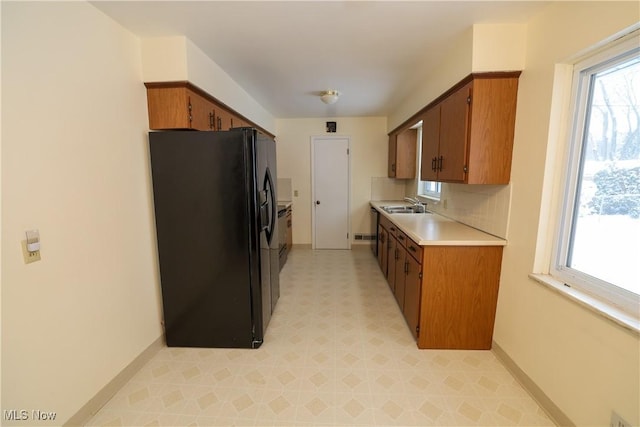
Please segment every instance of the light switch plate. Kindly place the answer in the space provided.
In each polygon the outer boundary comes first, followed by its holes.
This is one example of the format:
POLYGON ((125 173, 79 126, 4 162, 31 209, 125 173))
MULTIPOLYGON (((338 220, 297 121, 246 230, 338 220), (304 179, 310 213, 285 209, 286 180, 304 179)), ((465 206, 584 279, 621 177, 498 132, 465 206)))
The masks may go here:
POLYGON ((34 263, 32 262, 40 261, 41 259, 40 250, 32 252, 27 251, 27 241, 23 239, 21 243, 23 254, 25 264, 34 263))

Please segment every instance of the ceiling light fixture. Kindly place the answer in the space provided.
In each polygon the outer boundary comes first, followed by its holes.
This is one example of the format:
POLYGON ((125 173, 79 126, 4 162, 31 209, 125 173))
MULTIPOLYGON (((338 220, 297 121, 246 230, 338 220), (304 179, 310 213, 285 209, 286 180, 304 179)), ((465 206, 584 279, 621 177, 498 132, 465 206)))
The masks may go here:
POLYGON ((340 93, 336 90, 328 90, 321 93, 320 97, 323 103, 328 104, 334 104, 338 99, 340 95, 340 93))

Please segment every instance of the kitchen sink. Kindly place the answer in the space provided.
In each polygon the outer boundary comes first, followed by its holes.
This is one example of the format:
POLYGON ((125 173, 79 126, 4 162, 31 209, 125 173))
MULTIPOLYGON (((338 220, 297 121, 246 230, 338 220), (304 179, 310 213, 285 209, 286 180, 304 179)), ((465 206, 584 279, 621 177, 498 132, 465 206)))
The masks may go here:
POLYGON ((382 206, 381 209, 390 214, 403 213, 413 214, 414 213, 431 213, 424 210, 424 206, 382 206))

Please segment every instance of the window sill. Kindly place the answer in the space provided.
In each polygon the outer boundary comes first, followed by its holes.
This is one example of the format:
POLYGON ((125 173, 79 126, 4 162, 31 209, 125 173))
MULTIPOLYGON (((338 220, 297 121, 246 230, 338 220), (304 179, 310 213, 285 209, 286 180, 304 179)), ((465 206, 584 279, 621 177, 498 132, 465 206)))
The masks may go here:
POLYGON ((628 330, 637 336, 640 336, 640 320, 610 305, 574 288, 567 286, 562 282, 549 275, 543 274, 532 274, 528 276, 535 281, 563 296, 577 303, 587 309, 607 319, 628 330))

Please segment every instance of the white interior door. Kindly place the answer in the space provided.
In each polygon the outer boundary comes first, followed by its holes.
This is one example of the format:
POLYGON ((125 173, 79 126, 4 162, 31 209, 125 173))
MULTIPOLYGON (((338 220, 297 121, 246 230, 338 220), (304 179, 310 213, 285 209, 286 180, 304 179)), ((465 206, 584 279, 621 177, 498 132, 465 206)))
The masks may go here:
POLYGON ((312 201, 313 245, 314 249, 350 249, 349 228, 349 207, 350 185, 349 158, 349 137, 313 137, 311 142, 312 146, 312 177, 313 197, 312 201))

